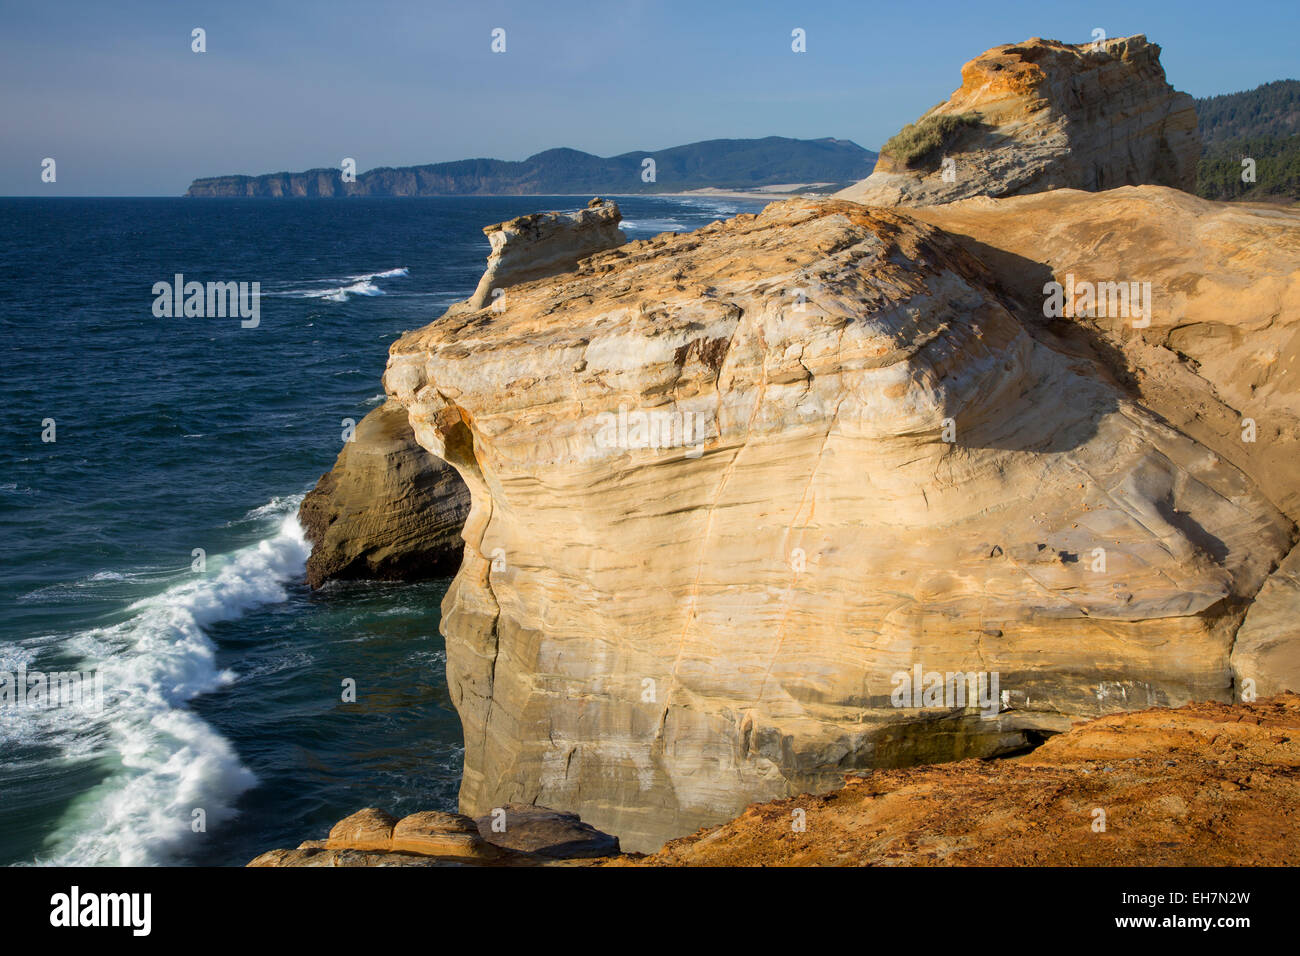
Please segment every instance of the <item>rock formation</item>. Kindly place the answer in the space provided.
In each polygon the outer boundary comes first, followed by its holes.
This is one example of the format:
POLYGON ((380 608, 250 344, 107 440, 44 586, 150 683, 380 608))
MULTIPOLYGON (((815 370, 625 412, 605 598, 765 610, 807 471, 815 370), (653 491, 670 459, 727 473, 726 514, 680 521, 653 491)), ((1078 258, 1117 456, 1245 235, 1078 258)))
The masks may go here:
POLYGON ((1028 756, 991 762, 969 761, 939 766, 849 775, 844 787, 820 797, 809 795, 749 808, 732 823, 670 843, 649 858, 610 860, 615 865, 682 866, 1119 866, 1289 866, 1300 856, 1300 791, 1293 780, 1300 765, 1300 698, 1292 693, 1250 705, 1197 704, 1173 711, 1155 709, 1100 718, 1052 739, 1028 756), (803 829, 795 829, 796 810, 802 813, 803 829))
MULTIPOLYGON (((454 469, 425 450, 414 438, 404 407, 389 402, 364 417, 332 467, 300 504, 299 519, 312 546, 306 574, 308 584, 315 589, 330 580, 355 578, 412 580, 453 575, 459 566, 463 543, 460 533, 469 509, 469 492, 454 469)), ((483 276, 472 298, 449 309, 448 316, 503 303, 493 295, 513 285, 568 271, 583 257, 624 244, 626 237, 618 227, 622 216, 616 204, 595 197, 581 211, 533 214, 484 228, 492 247, 483 276)))
POLYGON ((618 227, 622 217, 617 204, 594 197, 585 209, 570 213, 552 212, 527 215, 483 228, 492 248, 485 272, 467 304, 469 309, 476 310, 494 303, 496 295, 513 285, 570 271, 580 259, 622 244, 628 240, 618 227))
MULTIPOLYGON (((786 202, 687 234, 623 244, 616 207, 598 202, 575 216, 544 214, 488 228, 494 252, 474 298, 392 346, 384 387, 416 442, 458 470, 470 494, 463 561, 443 603, 448 683, 466 738, 460 809, 469 817, 534 804, 574 812, 637 851, 730 817, 747 804, 836 787, 845 773, 1017 752, 1087 716, 1300 689, 1300 654, 1289 624, 1297 611, 1300 411, 1289 375, 1297 341, 1300 224, 1295 214, 1206 203, 1167 187, 1107 188, 1150 181, 1188 188, 1197 150, 1191 103, 1166 85, 1155 46, 1139 36, 1086 49, 1043 40, 995 49, 965 67, 962 88, 849 195, 864 202, 914 205, 904 212, 839 200, 786 202), (956 180, 944 175, 943 151, 956 160, 956 180)), ((304 861, 400 851, 361 848, 386 824, 366 818, 344 846, 303 847, 304 861)))
POLYGON ((387 402, 364 417, 356 427, 353 440, 346 443, 332 470, 321 477, 315 489, 302 500, 298 518, 313 549, 307 563, 307 582, 315 589, 331 579, 363 578, 412 580, 453 575, 459 566, 464 543, 459 535, 469 508, 469 493, 455 470, 416 443, 403 406, 387 402))
POLYGON ((1238 684, 1255 694, 1274 694, 1280 691, 1300 686, 1300 638, 1297 634, 1297 623, 1300 619, 1300 551, 1293 549, 1269 578, 1257 595, 1235 637, 1231 659, 1238 684))
POLYGON ((619 854, 618 840, 583 823, 576 815, 533 806, 501 807, 478 823, 465 816, 434 811, 417 812, 399 820, 377 808, 365 808, 334 825, 325 841, 305 841, 297 849, 268 851, 247 864, 258 867, 479 865, 510 866, 562 865, 572 861, 589 861, 619 854))
POLYGON ((1139 35, 1076 46, 1037 38, 992 49, 963 66, 961 88, 884 146, 872 176, 836 195, 870 205, 925 206, 980 195, 1009 196, 1062 188, 1098 191, 1125 185, 1160 184, 1194 192, 1200 142, 1192 98, 1171 89, 1159 61, 1160 48, 1139 35))
MULTIPOLYGON (((1000 200, 982 198, 915 210, 915 215, 945 229, 992 268, 1003 287, 1030 305, 1043 302, 1045 283, 1149 283, 1152 295, 1150 314, 1138 319, 1110 315, 1072 316, 1049 324, 1128 387, 1129 393, 1176 428, 1247 474, 1270 501, 1293 521, 1300 521, 1300 216, 1300 211, 1214 203, 1161 187, 1126 187, 1097 195, 1071 190, 1000 200)), ((1258 595, 1236 637, 1232 659, 1238 682, 1252 680, 1258 695, 1300 688, 1300 648, 1295 622, 1300 619, 1300 590, 1295 579, 1300 559, 1293 551, 1258 595)))
POLYGON ((844 770, 995 754, 1029 744, 1080 715, 1233 696, 1232 643, 1248 602, 1292 545, 1293 524, 1240 467, 1149 411, 1086 354, 1058 340, 957 240, 900 214, 844 202, 790 201, 688 234, 635 242, 584 260, 570 275, 513 285, 504 308, 449 317, 394 344, 384 382, 392 399, 407 408, 417 441, 459 469, 472 493, 464 562, 443 603, 449 686, 466 732, 461 811, 475 816, 512 801, 573 809, 635 850, 729 817, 746 803, 832 786, 844 770), (939 698, 898 696, 913 673, 954 687, 939 698), (969 673, 986 674, 979 706, 954 692, 969 673))
POLYGON ((618 839, 583 822, 577 815, 532 805, 510 804, 476 820, 479 833, 487 840, 500 847, 553 859, 591 859, 619 855, 620 847, 618 839))

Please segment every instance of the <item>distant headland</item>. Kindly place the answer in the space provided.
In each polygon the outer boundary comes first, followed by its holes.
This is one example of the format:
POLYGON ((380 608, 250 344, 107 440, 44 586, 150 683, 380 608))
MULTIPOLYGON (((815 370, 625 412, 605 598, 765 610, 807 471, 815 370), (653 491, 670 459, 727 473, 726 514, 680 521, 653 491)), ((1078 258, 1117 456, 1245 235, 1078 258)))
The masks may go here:
POLYGON ((787 184, 807 185, 828 192, 868 176, 878 155, 849 140, 829 138, 802 140, 774 136, 757 139, 718 139, 653 151, 636 151, 606 158, 569 148, 548 149, 520 161, 474 159, 407 167, 381 167, 357 174, 354 160, 345 157, 339 167, 256 175, 230 175, 195 179, 185 196, 205 198, 382 197, 668 193, 705 188, 748 190, 787 184))

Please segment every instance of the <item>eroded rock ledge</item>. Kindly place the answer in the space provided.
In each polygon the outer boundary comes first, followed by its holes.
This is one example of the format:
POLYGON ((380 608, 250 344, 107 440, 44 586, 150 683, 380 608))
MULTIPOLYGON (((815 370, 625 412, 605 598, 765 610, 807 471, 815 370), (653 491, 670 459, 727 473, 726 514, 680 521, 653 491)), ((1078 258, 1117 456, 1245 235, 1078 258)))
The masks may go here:
POLYGON ((747 803, 835 786, 844 770, 998 754, 1067 727, 1071 718, 1136 707, 1233 698, 1232 643, 1248 602, 1291 545, 1292 523, 1239 467, 1151 413, 1095 361, 1057 340, 1003 291, 997 277, 957 241, 905 215, 844 202, 790 201, 689 234, 633 243, 583 260, 572 274, 512 286, 505 309, 450 316, 395 343, 384 382, 392 399, 407 408, 417 441, 458 468, 472 494, 464 561, 442 607, 450 689, 465 729, 461 810, 475 815, 512 801, 576 811, 635 850, 728 818, 747 803), (913 669, 999 675, 995 707, 895 707, 896 675, 913 669))
POLYGON ((305 841, 297 849, 268 851, 247 864, 253 867, 384 866, 443 866, 447 865, 530 866, 577 865, 620 854, 619 840, 582 822, 576 815, 533 806, 512 805, 503 807, 477 821, 463 815, 434 811, 417 812, 398 820, 379 808, 365 808, 337 823, 324 841, 305 841))
POLYGON ((915 126, 932 130, 933 149, 917 148, 918 132, 886 143, 870 177, 836 195, 870 205, 926 206, 974 196, 1010 196, 1063 188, 1097 191, 1127 185, 1158 184, 1193 192, 1200 145, 1193 99, 1169 86, 1159 60, 1160 47, 1140 35, 1077 46, 1039 38, 993 48, 963 66, 961 87, 947 100, 923 114, 915 126))
POLYGON ((584 209, 573 212, 551 212, 531 214, 485 227, 483 231, 489 240, 491 248, 486 269, 475 291, 466 304, 471 311, 493 304, 494 298, 513 285, 569 271, 583 258, 627 242, 618 225, 622 217, 617 205, 597 197, 592 199, 584 209))

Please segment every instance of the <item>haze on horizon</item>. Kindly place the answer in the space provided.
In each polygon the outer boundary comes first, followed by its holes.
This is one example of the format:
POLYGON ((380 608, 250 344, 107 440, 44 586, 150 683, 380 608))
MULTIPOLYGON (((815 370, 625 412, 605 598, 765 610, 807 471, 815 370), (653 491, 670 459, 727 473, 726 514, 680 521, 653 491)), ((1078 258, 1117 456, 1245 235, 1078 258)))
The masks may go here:
POLYGON ((1109 38, 1142 33, 1163 47, 1162 60, 1171 85, 1198 98, 1297 76, 1296 45, 1300 14, 1293 0, 1263 0, 1236 9, 1206 2, 1128 2, 972 4, 946 1, 923 4, 802 3, 560 2, 545 6, 489 0, 476 4, 326 1, 296 9, 244 0, 188 4, 143 0, 111 6, 82 2, 4 4, 0 51, 0 194, 39 196, 180 196, 195 177, 305 170, 355 158, 358 170, 482 157, 517 160, 559 145, 607 156, 719 138, 837 137, 872 149, 960 85, 959 66, 992 46, 1039 36, 1082 43, 1099 27, 1109 38), (57 160, 57 183, 41 182, 42 158, 57 160), (191 30, 205 29, 207 52, 191 52, 191 30), (791 51, 791 30, 805 30, 807 53, 791 51), (494 28, 506 30, 506 52, 491 52, 494 28))

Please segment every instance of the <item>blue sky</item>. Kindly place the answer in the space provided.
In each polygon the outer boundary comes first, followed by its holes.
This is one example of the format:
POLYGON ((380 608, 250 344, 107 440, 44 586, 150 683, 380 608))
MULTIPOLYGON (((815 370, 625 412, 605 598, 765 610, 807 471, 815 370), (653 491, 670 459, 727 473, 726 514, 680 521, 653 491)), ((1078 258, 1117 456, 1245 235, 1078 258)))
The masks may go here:
POLYGON ((305 169, 356 157, 358 170, 484 156, 515 160, 557 145, 608 155, 722 137, 840 137, 874 148, 960 84, 960 65, 989 47, 1039 36, 1085 43, 1096 27, 1115 37, 1141 32, 1164 47, 1162 59, 1172 85, 1197 96, 1248 89, 1268 80, 1300 76, 1300 2, 1275 0, 1237 2, 1008 2, 810 3, 607 0, 603 2, 324 2, 125 0, 73 3, 0 1, 0 195, 180 195, 195 176, 305 169), (797 26, 807 33, 807 54, 791 53, 790 32, 797 26), (40 182, 42 158, 56 158, 58 182, 40 182), (190 52, 193 27, 207 30, 207 53, 190 52), (506 29, 506 53, 491 53, 491 30, 506 29))

